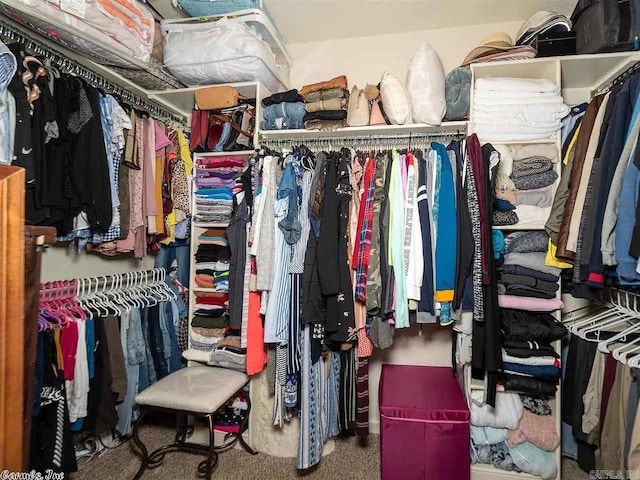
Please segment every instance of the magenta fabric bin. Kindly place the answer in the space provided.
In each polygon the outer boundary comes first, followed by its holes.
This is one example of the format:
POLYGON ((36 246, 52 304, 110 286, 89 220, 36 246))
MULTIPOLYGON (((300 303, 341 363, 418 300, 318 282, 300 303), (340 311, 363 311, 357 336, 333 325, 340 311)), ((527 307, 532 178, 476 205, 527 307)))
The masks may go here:
POLYGON ((440 367, 392 365, 384 364, 382 369, 379 391, 379 407, 381 418, 380 449, 382 480, 470 480, 470 456, 469 452, 470 436, 469 424, 470 414, 464 395, 450 367, 440 367))

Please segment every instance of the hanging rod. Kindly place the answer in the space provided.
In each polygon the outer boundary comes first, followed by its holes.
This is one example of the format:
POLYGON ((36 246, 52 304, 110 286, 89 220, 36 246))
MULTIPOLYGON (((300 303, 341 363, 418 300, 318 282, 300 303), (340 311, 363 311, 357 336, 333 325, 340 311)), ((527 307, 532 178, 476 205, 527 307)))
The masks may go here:
POLYGON ((177 270, 177 266, 168 268, 156 268, 144 271, 133 271, 101 276, 90 277, 68 280, 59 280, 41 283, 40 287, 41 301, 48 301, 75 296, 78 291, 78 285, 84 284, 86 288, 104 290, 111 290, 124 283, 129 279, 131 284, 142 285, 151 282, 163 281, 169 273, 177 270))
POLYGON ((45 58, 45 67, 51 65, 68 74, 80 77, 93 86, 118 96, 124 100, 147 111, 151 115, 164 122, 183 126, 187 125, 187 120, 183 115, 178 115, 155 103, 135 93, 95 72, 78 62, 71 59, 45 43, 32 37, 20 29, 6 22, 4 17, 0 16, 0 39, 6 43, 19 42, 31 53, 45 58))
POLYGON ((625 70, 610 81, 605 85, 599 88, 592 94, 592 98, 594 97, 610 91, 614 87, 625 82, 628 79, 634 74, 640 70, 640 61, 638 61, 625 70))
POLYGON ((308 135, 302 134, 296 134, 289 137, 281 136, 260 135, 260 146, 279 149, 303 144, 312 150, 321 149, 350 148, 382 148, 386 149, 397 148, 426 147, 430 141, 439 140, 454 140, 465 136, 465 133, 460 131, 443 130, 426 132, 387 134, 376 134, 341 131, 335 135, 317 136, 310 130, 308 135))

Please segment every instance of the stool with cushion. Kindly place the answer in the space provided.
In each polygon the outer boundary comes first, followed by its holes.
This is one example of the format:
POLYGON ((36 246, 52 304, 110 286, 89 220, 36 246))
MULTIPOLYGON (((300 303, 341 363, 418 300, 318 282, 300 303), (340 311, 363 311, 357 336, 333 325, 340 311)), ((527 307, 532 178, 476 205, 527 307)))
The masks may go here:
POLYGON ((241 372, 223 368, 204 366, 195 366, 181 369, 163 378, 140 393, 135 400, 140 409, 140 415, 133 427, 133 441, 142 453, 142 463, 133 480, 139 479, 147 468, 154 468, 162 462, 166 453, 174 451, 182 451, 207 454, 207 459, 198 464, 198 471, 209 480, 218 460, 217 453, 232 447, 237 440, 250 454, 256 454, 245 441, 242 434, 247 425, 251 406, 248 395, 244 395, 248 406, 244 420, 237 434, 229 434, 234 437, 232 441, 218 447, 214 446, 214 428, 213 419, 216 411, 235 395, 241 392, 248 379, 247 375, 241 372), (150 454, 140 439, 138 429, 145 415, 150 410, 163 411, 183 415, 206 418, 208 422, 209 446, 186 442, 193 427, 182 428, 176 435, 174 443, 157 449, 150 454))

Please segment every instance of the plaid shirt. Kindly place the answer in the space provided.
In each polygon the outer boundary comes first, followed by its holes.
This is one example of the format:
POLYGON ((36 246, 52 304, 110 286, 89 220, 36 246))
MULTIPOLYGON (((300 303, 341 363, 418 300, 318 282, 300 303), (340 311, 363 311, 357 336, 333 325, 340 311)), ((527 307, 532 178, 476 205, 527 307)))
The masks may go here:
POLYGON ((366 302, 367 273, 370 259, 374 203, 376 162, 376 158, 374 157, 369 160, 366 167, 363 184, 365 188, 360 206, 364 211, 361 227, 359 231, 360 238, 355 250, 356 281, 355 294, 356 301, 366 302))

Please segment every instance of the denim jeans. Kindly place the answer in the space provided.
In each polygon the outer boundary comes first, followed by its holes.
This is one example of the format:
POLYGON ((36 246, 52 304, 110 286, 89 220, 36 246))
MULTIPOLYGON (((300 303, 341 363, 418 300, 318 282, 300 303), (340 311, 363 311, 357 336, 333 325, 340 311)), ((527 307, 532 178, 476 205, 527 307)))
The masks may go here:
POLYGON ((151 338, 149 326, 149 308, 144 308, 141 312, 141 324, 143 335, 145 342, 145 346, 146 360, 140 365, 139 388, 141 392, 143 390, 152 384, 157 380, 157 376, 152 354, 151 353, 151 338))
POLYGON ((182 367, 182 361, 181 352, 177 342, 177 325, 179 321, 178 307, 174 301, 166 302, 167 317, 166 315, 167 324, 171 345, 171 354, 169 360, 169 369, 170 373, 176 371, 182 367))
POLYGON ((156 255, 154 266, 156 268, 164 268, 169 269, 175 261, 178 268, 177 277, 181 284, 189 289, 190 261, 190 244, 189 239, 177 240, 172 245, 165 245, 161 244, 160 249, 156 255))
POLYGON ((152 362, 148 362, 154 366, 156 374, 158 380, 168 375, 168 367, 163 348, 163 337, 160 325, 160 312, 159 305, 148 308, 149 348, 150 346, 152 362))
POLYGON ((139 309, 132 309, 129 316, 129 325, 127 333, 127 339, 125 352, 129 363, 133 365, 138 365, 141 363, 146 361, 146 346, 142 330, 141 316, 139 309))
MULTIPOLYGON (((128 340, 130 336, 133 336, 132 319, 134 315, 134 309, 129 313, 129 326, 125 329, 126 322, 124 317, 123 319, 120 331, 123 351, 127 353, 126 363, 127 381, 127 389, 125 397, 122 403, 118 405, 118 421, 115 429, 123 436, 127 436, 131 434, 132 428, 132 417, 135 397, 138 392, 139 368, 140 363, 136 357, 130 357, 128 348, 129 344, 128 340)), ((139 318, 139 313, 136 309, 135 311, 139 318)))

